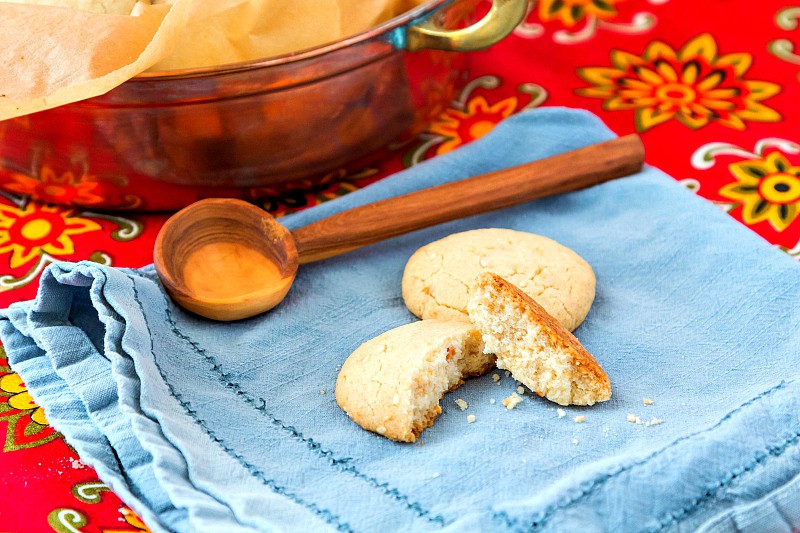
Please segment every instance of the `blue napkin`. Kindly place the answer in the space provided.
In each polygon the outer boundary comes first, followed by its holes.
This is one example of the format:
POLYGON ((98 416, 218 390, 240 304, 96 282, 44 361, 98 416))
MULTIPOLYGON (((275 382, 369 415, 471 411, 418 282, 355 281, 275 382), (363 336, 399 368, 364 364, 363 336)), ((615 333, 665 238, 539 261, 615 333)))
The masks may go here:
MULTIPOLYGON (((659 531, 786 531, 800 526, 800 357, 800 269, 791 259, 659 171, 647 168, 641 174, 588 189, 434 227, 314 264, 303 265, 286 301, 268 314, 236 323, 215 323, 184 312, 165 297, 152 268, 124 270, 88 263, 52 265, 43 273, 38 297, 3 310, 0 331, 11 363, 55 427, 154 531, 659 531), (554 404, 529 393, 515 410, 505 410, 500 401, 517 389, 513 378, 476 377, 442 400, 443 414, 415 445, 398 444, 358 428, 335 404, 334 385, 341 363, 361 342, 414 319, 402 304, 400 281, 405 262, 418 247, 454 232, 483 227, 505 227, 546 235, 577 251, 594 267, 598 296, 577 336, 608 372, 614 393, 611 401, 588 408, 571 408, 560 418, 554 404), (454 405, 456 397, 470 404, 464 413, 454 405)), ((589 113, 554 108, 526 112, 505 121, 483 139, 345 197, 284 219, 293 228, 355 205, 535 159, 611 138, 611 132, 589 113)))

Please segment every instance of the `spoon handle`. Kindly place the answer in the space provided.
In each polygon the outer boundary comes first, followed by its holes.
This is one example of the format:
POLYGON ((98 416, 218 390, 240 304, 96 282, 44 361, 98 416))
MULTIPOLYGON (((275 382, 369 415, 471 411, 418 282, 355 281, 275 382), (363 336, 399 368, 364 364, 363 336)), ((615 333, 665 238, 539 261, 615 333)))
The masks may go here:
POLYGON ((639 136, 632 134, 620 138, 505 169, 432 187, 347 210, 293 231, 301 264, 330 257, 409 232, 453 220, 504 208, 543 197, 577 190, 638 172, 644 163, 644 148, 639 136))

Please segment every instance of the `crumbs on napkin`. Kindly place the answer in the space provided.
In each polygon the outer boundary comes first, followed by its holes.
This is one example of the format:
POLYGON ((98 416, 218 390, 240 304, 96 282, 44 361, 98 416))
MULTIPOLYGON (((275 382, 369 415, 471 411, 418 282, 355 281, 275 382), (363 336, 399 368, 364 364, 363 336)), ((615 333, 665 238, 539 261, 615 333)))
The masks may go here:
POLYGON ((657 418, 653 418, 649 421, 643 420, 634 414, 631 413, 627 415, 627 421, 639 425, 651 426, 663 424, 663 420, 657 418))
POLYGON ((518 404, 522 402, 522 398, 515 392, 510 396, 506 398, 501 402, 505 406, 507 410, 511 410, 515 408, 518 404))

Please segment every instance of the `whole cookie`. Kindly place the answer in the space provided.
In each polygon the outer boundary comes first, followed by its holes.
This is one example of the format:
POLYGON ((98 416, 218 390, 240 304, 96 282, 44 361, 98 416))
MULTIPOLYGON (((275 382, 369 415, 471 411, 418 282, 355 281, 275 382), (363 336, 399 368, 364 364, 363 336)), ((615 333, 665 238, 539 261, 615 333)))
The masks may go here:
POLYGON ((566 328, 571 331, 579 326, 587 314, 595 296, 595 277, 590 265, 575 252, 551 239, 539 235, 507 229, 487 228, 453 234, 422 247, 413 254, 406 265, 402 282, 402 295, 409 310, 421 319, 469 320, 467 310, 468 288, 479 273, 493 272, 513 283, 537 302, 566 328))

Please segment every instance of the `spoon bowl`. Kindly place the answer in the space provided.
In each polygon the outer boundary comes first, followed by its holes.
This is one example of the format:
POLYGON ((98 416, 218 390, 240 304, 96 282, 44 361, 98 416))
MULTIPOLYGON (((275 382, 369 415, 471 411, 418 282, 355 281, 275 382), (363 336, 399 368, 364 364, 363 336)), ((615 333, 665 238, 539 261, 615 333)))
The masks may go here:
POLYGON ((266 212, 244 201, 229 199, 206 199, 188 206, 169 219, 161 229, 155 245, 154 264, 166 290, 179 305, 199 315, 222 321, 242 319, 267 311, 278 304, 288 292, 297 272, 298 265, 341 254, 392 237, 444 222, 503 208, 550 195, 573 191, 638 172, 644 163, 644 148, 637 135, 627 136, 521 165, 447 183, 347 210, 290 232, 266 212))
POLYGON ((256 315, 272 308, 284 298, 295 278, 298 266, 298 253, 292 234, 265 211, 242 200, 230 199, 205 199, 197 202, 173 215, 162 228, 156 241, 154 253, 154 264, 164 287, 176 302, 186 309, 212 319, 226 321, 256 315))

